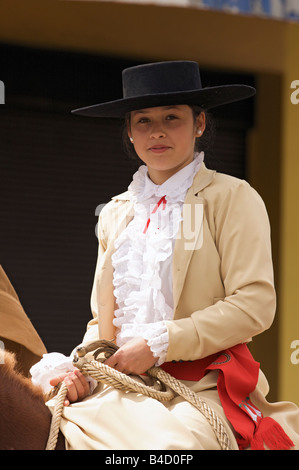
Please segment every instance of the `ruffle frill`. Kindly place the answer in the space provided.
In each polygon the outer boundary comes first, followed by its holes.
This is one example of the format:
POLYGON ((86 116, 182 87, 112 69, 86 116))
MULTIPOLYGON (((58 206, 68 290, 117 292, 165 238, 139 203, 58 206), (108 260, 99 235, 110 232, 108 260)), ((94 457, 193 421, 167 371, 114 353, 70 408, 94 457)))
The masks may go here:
POLYGON ((182 218, 182 208, 187 190, 192 184, 194 175, 198 171, 203 160, 203 153, 197 154, 192 163, 174 175, 160 186, 156 185, 148 178, 146 166, 141 166, 134 176, 131 184, 128 189, 132 200, 134 204, 135 214, 133 219, 115 242, 115 251, 112 257, 112 262, 114 270, 114 293, 118 307, 115 311, 114 324, 117 328, 117 345, 121 346, 131 339, 140 336, 146 339, 155 357, 159 358, 157 364, 162 364, 165 360, 168 344, 168 337, 165 321, 173 319, 172 286, 171 266, 173 250, 176 236, 178 232, 182 218), (160 207, 155 214, 150 214, 158 200, 165 195, 167 202, 165 208, 160 207), (149 216, 151 220, 147 232, 142 233, 149 216))

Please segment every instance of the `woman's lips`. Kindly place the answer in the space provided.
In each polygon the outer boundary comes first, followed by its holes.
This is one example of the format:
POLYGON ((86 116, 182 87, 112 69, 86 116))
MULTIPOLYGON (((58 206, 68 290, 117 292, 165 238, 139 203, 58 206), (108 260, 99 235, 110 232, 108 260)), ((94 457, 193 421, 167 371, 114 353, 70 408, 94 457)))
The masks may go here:
POLYGON ((155 145, 157 146, 150 147, 150 151, 152 151, 154 153, 163 153, 169 149, 171 147, 167 146, 161 145, 155 145))

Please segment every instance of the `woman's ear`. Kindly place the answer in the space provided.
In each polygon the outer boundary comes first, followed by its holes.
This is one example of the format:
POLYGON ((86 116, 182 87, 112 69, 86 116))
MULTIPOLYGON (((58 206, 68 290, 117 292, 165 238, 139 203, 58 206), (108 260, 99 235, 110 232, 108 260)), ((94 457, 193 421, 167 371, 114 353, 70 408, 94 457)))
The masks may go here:
POLYGON ((133 143, 133 140, 130 127, 130 119, 127 118, 126 120, 126 124, 128 136, 131 143, 133 143))
POLYGON ((196 118, 196 137, 201 137, 205 130, 206 126, 206 117, 204 112, 201 112, 196 118))

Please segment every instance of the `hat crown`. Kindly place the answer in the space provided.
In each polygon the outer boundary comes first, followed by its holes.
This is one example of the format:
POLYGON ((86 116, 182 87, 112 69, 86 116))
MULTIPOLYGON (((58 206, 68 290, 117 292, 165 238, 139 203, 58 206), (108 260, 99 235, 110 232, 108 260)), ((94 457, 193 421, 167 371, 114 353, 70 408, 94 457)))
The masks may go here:
POLYGON ((132 67, 126 69, 122 71, 123 87, 123 98, 131 98, 141 96, 190 91, 197 90, 202 88, 198 64, 192 61, 171 61, 167 62, 160 62, 132 67))
POLYGON ((160 106, 183 105, 196 105, 206 110, 222 105, 245 99, 254 95, 255 89, 246 85, 226 85, 202 88, 199 68, 197 62, 180 60, 181 61, 170 61, 139 65, 125 69, 122 74, 123 82, 123 98, 77 109, 72 113, 88 116, 114 118, 124 118, 130 112, 135 110, 160 106))

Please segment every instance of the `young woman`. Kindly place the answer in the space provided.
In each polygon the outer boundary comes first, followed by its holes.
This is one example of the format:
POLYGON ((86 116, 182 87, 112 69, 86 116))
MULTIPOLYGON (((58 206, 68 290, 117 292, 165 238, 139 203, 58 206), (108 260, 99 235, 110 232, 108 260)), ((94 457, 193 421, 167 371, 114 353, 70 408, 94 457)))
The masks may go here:
MULTIPOLYGON (((271 255, 270 231, 266 210, 260 197, 246 182, 207 169, 204 163, 204 153, 199 151, 202 137, 207 130, 206 111, 213 107, 252 96, 256 90, 242 85, 202 88, 197 63, 188 61, 176 61, 150 64, 129 68, 123 72, 124 99, 75 110, 78 115, 124 118, 128 144, 143 163, 135 174, 127 192, 114 197, 102 210, 99 220, 99 251, 91 302, 93 318, 89 323, 83 344, 100 338, 115 341, 119 348, 105 363, 126 374, 142 374, 155 365, 160 366, 182 381, 208 403, 223 420, 233 448, 273 448, 299 448, 299 415, 297 407, 290 403, 270 405, 265 399, 268 384, 245 344, 272 324, 276 304, 271 255)), ((63 380, 68 384, 68 394, 61 427, 69 449, 219 449, 219 444, 210 425, 201 413, 179 396, 166 403, 132 393, 125 393, 100 384, 90 396, 89 385, 80 371, 55 375, 50 382, 52 386, 63 380)))

